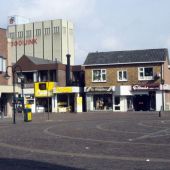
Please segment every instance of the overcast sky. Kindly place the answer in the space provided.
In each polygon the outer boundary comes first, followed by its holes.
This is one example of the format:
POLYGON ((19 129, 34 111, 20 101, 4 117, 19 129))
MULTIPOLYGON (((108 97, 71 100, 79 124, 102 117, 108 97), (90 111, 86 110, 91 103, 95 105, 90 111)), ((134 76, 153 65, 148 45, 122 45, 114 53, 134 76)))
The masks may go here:
POLYGON ((0 27, 5 28, 7 27, 7 17, 11 15, 18 15, 30 18, 33 21, 37 21, 51 19, 66 19, 71 21, 74 23, 75 33, 75 50, 76 64, 83 64, 88 52, 105 51, 130 50, 156 48, 168 48, 170 52, 170 0, 11 0, 1 1, 0 9, 1 13, 0 22, 0 27))

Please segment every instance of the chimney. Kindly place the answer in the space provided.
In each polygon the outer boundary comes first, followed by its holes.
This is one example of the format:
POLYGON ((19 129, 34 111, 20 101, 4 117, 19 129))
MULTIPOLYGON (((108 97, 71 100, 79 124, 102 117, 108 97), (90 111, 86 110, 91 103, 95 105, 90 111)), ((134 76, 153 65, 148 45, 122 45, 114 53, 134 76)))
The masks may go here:
POLYGON ((67 59, 66 72, 66 86, 70 86, 71 85, 70 74, 70 59, 71 55, 69 54, 66 55, 67 59))

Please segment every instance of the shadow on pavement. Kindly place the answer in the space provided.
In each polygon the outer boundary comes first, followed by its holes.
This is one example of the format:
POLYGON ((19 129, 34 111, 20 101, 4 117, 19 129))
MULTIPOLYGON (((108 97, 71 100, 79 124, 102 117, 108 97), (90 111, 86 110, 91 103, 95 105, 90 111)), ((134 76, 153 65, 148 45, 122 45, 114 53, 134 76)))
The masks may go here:
POLYGON ((41 162, 37 161, 16 159, 4 158, 0 158, 0 170, 2 169, 3 170, 82 170, 84 169, 73 168, 75 167, 70 167, 59 165, 49 163, 41 162))

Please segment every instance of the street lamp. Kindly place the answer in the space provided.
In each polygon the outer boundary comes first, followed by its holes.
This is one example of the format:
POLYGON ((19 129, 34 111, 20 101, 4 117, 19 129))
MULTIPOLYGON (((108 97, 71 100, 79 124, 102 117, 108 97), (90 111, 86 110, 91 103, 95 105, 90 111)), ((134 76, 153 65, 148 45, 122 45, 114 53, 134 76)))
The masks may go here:
MULTIPOLYGON (((16 102, 15 87, 15 75, 16 75, 21 79, 21 88, 23 88, 23 84, 24 76, 23 76, 21 67, 19 65, 15 65, 13 66, 7 66, 6 68, 6 72, 4 76, 6 80, 7 78, 7 80, 11 77, 8 73, 8 68, 10 67, 12 70, 12 76, 13 80, 12 78, 13 90, 13 124, 17 123, 16 122, 16 116, 15 118, 16 114, 16 107, 15 109, 16 105, 15 107, 16 102), (17 75, 17 71, 19 74, 17 75)), ((22 94, 23 96, 23 92, 22 90, 22 94)))
POLYGON ((165 82, 163 78, 163 63, 161 66, 161 81, 160 79, 161 88, 162 92, 161 90, 162 94, 162 104, 161 109, 159 113, 159 117, 161 117, 161 112, 165 111, 164 110, 164 91, 163 90, 164 86, 164 82, 165 82))

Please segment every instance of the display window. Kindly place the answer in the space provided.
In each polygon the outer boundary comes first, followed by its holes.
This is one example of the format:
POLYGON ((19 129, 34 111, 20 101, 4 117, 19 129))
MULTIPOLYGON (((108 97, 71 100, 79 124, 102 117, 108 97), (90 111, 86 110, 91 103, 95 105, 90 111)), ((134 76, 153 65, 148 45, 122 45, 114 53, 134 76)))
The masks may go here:
POLYGON ((112 110, 112 95, 110 94, 102 94, 100 95, 99 93, 98 95, 94 95, 93 99, 94 101, 93 100, 94 105, 94 109, 97 110, 112 110))

